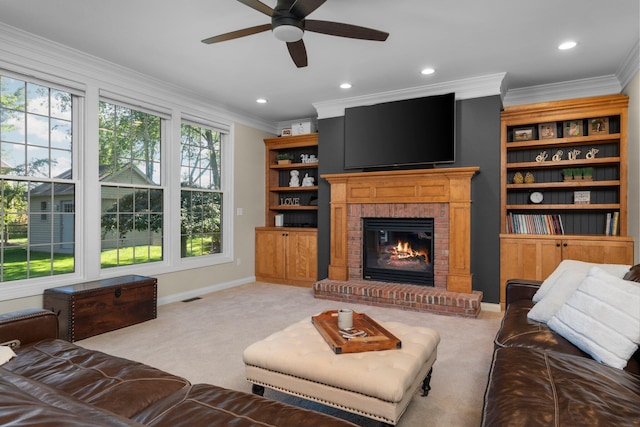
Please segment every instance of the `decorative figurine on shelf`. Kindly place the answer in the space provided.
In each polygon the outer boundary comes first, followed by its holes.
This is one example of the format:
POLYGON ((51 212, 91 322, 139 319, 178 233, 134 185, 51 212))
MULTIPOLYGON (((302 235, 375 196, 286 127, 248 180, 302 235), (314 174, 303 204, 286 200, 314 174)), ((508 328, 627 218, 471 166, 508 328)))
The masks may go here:
POLYGON ((299 177, 299 171, 297 170, 291 170, 290 173, 291 178, 290 179, 289 183, 289 187, 298 187, 300 186, 299 177))
POLYGON ((581 151, 577 149, 575 149, 568 152, 568 159, 571 160, 576 160, 578 155, 582 152, 581 151))
POLYGON ((314 185, 315 178, 308 175, 308 173, 306 173, 302 181, 302 187, 310 187, 314 185))
POLYGON ((599 151, 600 150, 596 148, 592 148, 586 153, 585 158, 588 159, 594 159, 599 151))
POLYGON ((309 155, 310 154, 302 154, 300 155, 301 159, 301 163, 317 163, 318 161, 317 157, 313 154, 309 155))
POLYGON ((539 153, 535 160, 537 161, 535 162, 542 162, 546 161, 548 157, 548 153, 545 151, 541 151, 543 152, 539 153))
POLYGON ((514 175, 513 179, 513 183, 516 184, 521 184, 524 182, 524 178, 521 172, 516 172, 514 175))
POLYGON ((557 150, 557 152, 552 156, 552 160, 557 162, 558 161, 562 160, 563 152, 563 150, 557 150))
POLYGON ((524 177, 524 182, 529 184, 535 182, 535 179, 532 173, 531 172, 527 172, 524 177))

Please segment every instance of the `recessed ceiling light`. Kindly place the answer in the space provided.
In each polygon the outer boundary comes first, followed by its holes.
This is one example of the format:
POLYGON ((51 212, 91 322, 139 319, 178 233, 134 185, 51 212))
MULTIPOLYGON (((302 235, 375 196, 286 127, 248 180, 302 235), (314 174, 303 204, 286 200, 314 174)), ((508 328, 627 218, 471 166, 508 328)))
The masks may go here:
POLYGON ((430 75, 434 73, 435 73, 435 69, 431 68, 426 68, 421 71, 421 74, 426 75, 430 75))
POLYGON ((340 83, 340 88, 343 89, 349 89, 353 86, 349 83, 342 83, 341 85, 340 83))
POLYGON ((269 101, 267 99, 263 98, 258 98, 256 101, 257 103, 261 104, 265 104, 269 101))
POLYGON ((558 48, 560 50, 566 50, 574 48, 577 44, 576 42, 572 41, 568 41, 559 45, 558 48))

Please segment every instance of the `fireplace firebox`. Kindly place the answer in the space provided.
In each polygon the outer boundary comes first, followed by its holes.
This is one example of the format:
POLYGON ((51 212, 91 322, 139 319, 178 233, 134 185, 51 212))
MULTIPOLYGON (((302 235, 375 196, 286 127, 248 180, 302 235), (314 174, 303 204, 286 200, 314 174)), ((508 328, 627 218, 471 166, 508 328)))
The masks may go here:
POLYGON ((434 244, 434 218, 363 218, 363 279, 401 283, 408 283, 426 286, 434 286, 433 250, 434 244))

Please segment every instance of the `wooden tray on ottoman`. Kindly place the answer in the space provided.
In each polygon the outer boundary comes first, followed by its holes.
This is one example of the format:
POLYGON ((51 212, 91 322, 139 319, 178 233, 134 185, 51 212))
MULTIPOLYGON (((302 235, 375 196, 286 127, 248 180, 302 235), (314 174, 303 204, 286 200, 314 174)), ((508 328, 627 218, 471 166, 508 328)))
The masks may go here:
POLYGON ((395 349, 400 349, 402 345, 400 340, 364 313, 359 313, 353 312, 353 328, 366 332, 367 336, 348 339, 344 338, 340 332, 338 326, 338 310, 330 310, 322 313, 316 316, 312 316, 312 322, 328 344, 336 354, 395 349))

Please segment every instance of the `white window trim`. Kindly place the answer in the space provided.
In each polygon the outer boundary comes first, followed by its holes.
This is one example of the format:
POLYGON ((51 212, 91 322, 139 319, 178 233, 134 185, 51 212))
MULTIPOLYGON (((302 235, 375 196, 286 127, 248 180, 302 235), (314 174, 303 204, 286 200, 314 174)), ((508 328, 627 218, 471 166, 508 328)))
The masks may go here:
MULTIPOLYGON (((181 124, 186 123, 206 127, 210 127, 221 132, 221 162, 222 166, 221 175, 221 191, 223 195, 223 211, 222 232, 223 244, 221 253, 194 257, 181 258, 179 241, 180 233, 180 197, 176 197, 172 201, 171 211, 177 220, 171 222, 172 230, 170 236, 172 240, 170 246, 173 250, 171 254, 175 266, 181 270, 234 262, 234 199, 233 193, 234 183, 234 139, 231 125, 226 125, 226 132, 224 126, 214 126, 212 122, 194 119, 190 116, 183 114, 180 120, 176 121, 173 135, 177 142, 171 146, 171 154, 173 158, 180 159, 181 149, 181 124)), ((181 191, 180 180, 180 162, 171 165, 173 171, 171 183, 179 196, 181 191)))
MULTIPOLYGON (((184 108, 157 108, 157 104, 145 102, 143 96, 136 102, 125 102, 129 97, 118 97, 115 92, 109 92, 89 84, 85 92, 79 94, 77 106, 74 110, 74 148, 73 157, 74 165, 73 182, 76 186, 76 255, 75 272, 70 274, 6 282, 0 282, 0 301, 29 297, 41 294, 45 289, 128 274, 149 275, 150 276, 234 262, 234 214, 235 210, 234 183, 234 135, 232 123, 219 120, 212 112, 210 120, 202 119, 208 114, 183 112, 184 108), (100 184, 97 172, 99 163, 97 150, 91 150, 86 147, 98 147, 98 104, 100 100, 117 103, 136 108, 142 106, 145 110, 166 119, 163 130, 165 137, 161 150, 162 161, 161 166, 161 187, 164 192, 165 214, 163 261, 102 269, 100 265, 100 224, 93 219, 100 217, 100 184), (224 195, 223 204, 223 247, 221 253, 181 259, 179 242, 180 224, 180 162, 168 159, 180 159, 180 127, 183 119, 199 125, 215 128, 223 133, 221 189, 224 195), (102 93, 111 95, 103 98, 102 93)), ((65 86, 38 79, 39 84, 66 90, 65 86)), ((19 74, 12 73, 17 78, 32 81, 19 74)))
MULTIPOLYGON (((80 155, 84 131, 83 127, 85 114, 85 94, 78 90, 70 89, 62 85, 11 72, 0 68, 0 74, 20 80, 60 90, 67 91, 75 97, 75 103, 72 113, 72 125, 73 143, 72 156, 73 168, 71 180, 61 182, 70 183, 75 186, 75 250, 75 267, 73 273, 4 282, 0 282, 0 301, 36 295, 42 293, 43 289, 75 283, 83 277, 83 270, 77 254, 84 254, 84 244, 81 216, 84 212, 82 198, 84 190, 82 176, 83 169, 80 155)), ((23 177, 30 180, 36 180, 40 178, 23 177)), ((49 182, 60 182, 62 181, 53 179, 49 182)))

